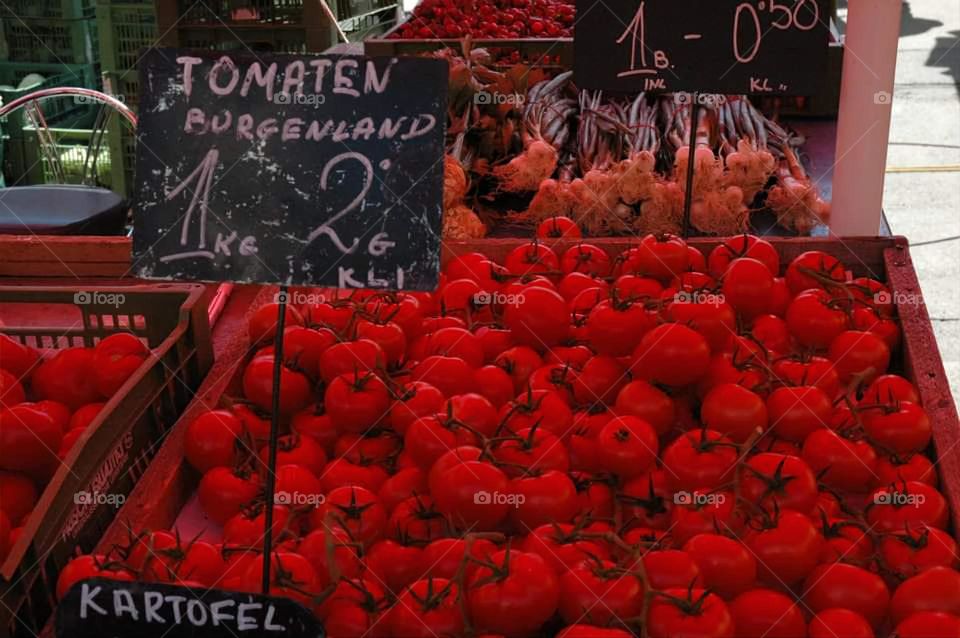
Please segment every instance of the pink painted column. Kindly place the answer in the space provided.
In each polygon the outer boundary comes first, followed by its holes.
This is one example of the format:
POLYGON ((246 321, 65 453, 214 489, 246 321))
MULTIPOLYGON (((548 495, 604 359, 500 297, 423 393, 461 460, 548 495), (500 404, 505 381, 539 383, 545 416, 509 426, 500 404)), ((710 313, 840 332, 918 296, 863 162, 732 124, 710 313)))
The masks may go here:
POLYGON ((879 231, 891 114, 898 39, 901 21, 902 0, 849 0, 837 134, 830 226, 831 236, 877 235, 879 231))

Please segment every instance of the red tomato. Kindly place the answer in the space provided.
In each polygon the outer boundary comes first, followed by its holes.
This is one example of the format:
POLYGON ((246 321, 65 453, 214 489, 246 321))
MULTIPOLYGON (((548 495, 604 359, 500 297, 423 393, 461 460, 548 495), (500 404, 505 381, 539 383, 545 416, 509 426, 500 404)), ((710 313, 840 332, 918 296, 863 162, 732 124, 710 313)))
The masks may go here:
POLYGON ((728 238, 712 250, 706 263, 711 275, 718 278, 722 276, 731 262, 737 258, 748 257, 764 263, 771 274, 775 276, 779 274, 780 260, 777 250, 770 242, 753 235, 745 234, 728 238))
POLYGON ((478 630, 509 635, 523 635, 535 632, 556 612, 559 600, 560 590, 558 579, 538 554, 515 551, 498 551, 490 556, 491 566, 481 566, 469 580, 467 592, 467 606, 478 630))
POLYGON ((943 612, 927 611, 922 611, 910 615, 896 626, 896 635, 900 638, 956 638, 960 633, 960 616, 943 612))
POLYGON ((12 472, 0 471, 0 510, 8 516, 9 520, 14 527, 20 525, 33 509, 37 502, 38 493, 33 481, 23 474, 12 472))
POLYGON ((722 292, 726 302, 730 304, 742 316, 748 319, 770 312, 770 303, 774 286, 774 275, 764 263, 756 259, 744 257, 732 260, 723 275, 722 292))
POLYGON ((766 430, 768 422, 767 409, 763 399, 749 389, 733 383, 725 383, 714 386, 705 396, 701 409, 701 419, 705 427, 720 432, 738 443, 744 443, 754 432, 766 430))
POLYGON ((6 335, 0 333, 0 368, 10 373, 15 380, 27 377, 32 369, 39 361, 39 353, 33 348, 21 343, 6 335))
POLYGON ((924 450, 929 445, 932 435, 932 427, 926 411, 919 405, 905 401, 898 401, 895 405, 882 405, 876 408, 864 409, 861 413, 865 433, 879 446, 895 453, 905 455, 924 450))
POLYGON ((379 344, 369 339, 360 338, 354 341, 335 343, 323 351, 319 359, 319 372, 324 382, 329 383, 342 374, 351 374, 371 372, 378 372, 387 366, 387 356, 379 344))
POLYGON ((443 578, 425 578, 410 585, 399 597, 396 603, 386 615, 386 624, 394 636, 403 636, 411 638, 435 638, 442 635, 449 636, 462 635, 464 627, 464 618, 459 601, 460 593, 456 583, 443 578))
MULTIPOLYGON (((268 303, 257 309, 250 317, 248 324, 248 333, 252 343, 268 343, 275 338, 279 316, 279 303, 268 303)), ((300 313, 291 305, 285 305, 285 326, 304 325, 304 320, 300 313)))
POLYGON ((728 607, 722 599, 707 590, 695 588, 675 588, 664 591, 662 596, 654 596, 651 601, 647 616, 648 631, 650 638, 677 638, 681 636, 688 638, 732 638, 736 636, 733 618, 728 607))
POLYGON ((899 401, 904 401, 920 405, 920 397, 914 385, 903 377, 893 374, 885 374, 873 380, 864 392, 861 402, 863 406, 882 404, 893 404, 899 401))
POLYGON ((736 333, 736 317, 733 306, 723 301, 723 295, 698 291, 681 291, 676 294, 667 308, 667 317, 670 321, 686 325, 703 335, 712 351, 721 351, 727 348, 732 338, 736 333))
MULTIPOLYGON (((274 357, 269 355, 255 357, 246 367, 243 374, 243 395, 257 407, 268 412, 272 410, 274 357)), ((311 399, 311 384, 305 375, 283 365, 281 371, 279 388, 280 396, 280 413, 284 416, 290 416, 307 406, 311 399)))
POLYGON ((674 588, 703 587, 703 580, 697 565, 689 555, 679 550, 671 549, 650 551, 642 555, 642 562, 652 589, 659 590, 674 588))
POLYGON ((573 393, 577 402, 583 405, 590 406, 600 404, 609 405, 614 402, 620 390, 626 383, 628 379, 627 371, 621 360, 605 355, 597 355, 589 359, 573 380, 573 393))
POLYGON ((855 377, 869 381, 886 372, 890 362, 890 350, 884 341, 873 333, 854 330, 848 330, 835 337, 829 346, 828 357, 834 364, 842 382, 847 382, 855 377))
POLYGON ((36 480, 45 481, 52 477, 60 465, 57 454, 63 438, 63 432, 48 414, 30 406, 21 404, 5 410, 0 410, 0 469, 24 473, 36 480))
POLYGON ((648 234, 640 241, 632 260, 638 274, 648 276, 665 283, 684 272, 688 269, 690 257, 687 244, 680 238, 669 234, 658 235, 648 234))
POLYGON ((0 409, 11 407, 24 402, 26 399, 26 394, 22 385, 13 374, 4 369, 0 369, 0 409))
POLYGON ((569 623, 586 622, 602 626, 619 619, 636 617, 642 612, 643 600, 643 587, 640 580, 635 576, 617 569, 613 562, 596 560, 593 564, 585 563, 573 567, 560 576, 559 612, 564 621, 569 623))
POLYGON ((96 378, 91 372, 94 368, 94 354, 92 349, 75 347, 61 350, 34 369, 31 381, 32 388, 38 399, 50 399, 61 403, 74 410, 86 404, 98 402, 101 398, 96 386, 96 378))
POLYGON ((399 503, 394 509, 389 519, 387 529, 388 533, 392 538, 412 543, 428 543, 436 539, 447 535, 449 526, 444 516, 437 508, 432 498, 428 496, 416 495, 399 503))
MULTIPOLYGON (((85 405, 77 409, 71 416, 67 425, 66 431, 79 429, 86 430, 102 411, 105 405, 104 403, 95 403, 85 405)), ((49 415, 51 413, 40 408, 38 403, 33 406, 49 415)))
POLYGON ((840 308, 836 307, 837 302, 824 290, 808 290, 796 296, 787 308, 785 318, 790 332, 801 345, 812 348, 826 350, 835 338, 848 329, 849 321, 847 314, 840 308))
POLYGON ((835 282, 843 282, 846 278, 846 272, 841 262, 836 258, 824 252, 815 250, 805 252, 798 256, 789 264, 785 274, 785 278, 790 290, 794 295, 811 288, 822 288, 835 282))
POLYGON ((576 487, 567 474, 550 469, 538 476, 529 476, 511 479, 508 492, 514 497, 515 505, 508 512, 509 518, 518 529, 528 531, 547 523, 569 523, 577 513, 577 498, 576 487))
MULTIPOLYGON (((278 551, 271 556, 270 563, 271 580, 269 586, 268 595, 286 597, 310 608, 312 602, 312 597, 318 593, 320 588, 320 580, 309 561, 300 554, 287 551, 278 551)), ((249 565, 243 577, 245 591, 261 591, 264 559, 262 555, 255 558, 249 565)))
POLYGON ((705 374, 710 364, 710 350, 706 340, 701 334, 681 324, 663 324, 646 332, 633 355, 632 372, 642 378, 672 386, 684 386, 695 382, 705 374))
POLYGON ((390 409, 391 400, 389 390, 381 378, 372 373, 355 372, 338 376, 329 383, 324 394, 324 405, 336 428, 342 432, 361 433, 366 431, 383 419, 390 409))
MULTIPOLYGON (((717 533, 701 533, 688 540, 683 546, 683 551, 689 555, 696 564, 706 587, 724 598, 732 598, 748 589, 756 582, 757 572, 757 562, 753 555, 742 543, 717 533)), ((726 531, 721 526, 720 531, 726 531)))
POLYGON ((916 481, 905 481, 877 488, 869 497, 865 513, 867 522, 875 527, 877 531, 896 532, 911 528, 919 528, 930 526, 940 529, 946 529, 948 523, 949 509, 945 498, 939 491, 927 484, 916 481))
POLYGON ((611 419, 597 434, 597 460, 601 467, 623 479, 629 479, 647 472, 656 462, 659 446, 656 432, 650 424, 640 418, 631 416, 623 416, 611 419))
POLYGON ((373 492, 360 486, 342 486, 329 491, 321 507, 311 512, 310 521, 312 529, 323 529, 328 527, 332 529, 341 528, 347 531, 351 539, 365 546, 369 546, 383 535, 388 517, 387 511, 373 492))
POLYGON ((782 593, 767 589, 752 589, 741 594, 729 604, 738 635, 749 636, 765 636, 769 638, 807 638, 807 627, 803 611, 793 599, 782 593))
POLYGON ((875 638, 874 632, 868 621, 861 615, 851 610, 842 608, 825 609, 818 613, 812 618, 808 627, 809 638, 837 638, 841 636, 848 638, 875 638))
POLYGON ((850 440, 829 429, 823 428, 815 431, 808 435, 803 445, 802 457, 822 482, 830 487, 849 492, 864 492, 875 482, 878 475, 878 458, 876 452, 869 442, 850 440))
POLYGON ((768 415, 772 430, 779 436, 799 443, 816 430, 826 427, 833 410, 829 397, 820 389, 814 386, 780 387, 771 393, 766 402, 768 415))
POLYGON ((511 331, 516 343, 530 346, 537 349, 545 349, 562 341, 567 335, 571 318, 564 299, 554 291, 539 287, 530 287, 521 292, 515 303, 508 304, 505 309, 504 323, 511 331))
POLYGON ((876 574, 857 566, 844 563, 834 563, 819 566, 811 572, 805 584, 804 600, 815 613, 834 608, 844 608, 849 609, 863 616, 874 628, 878 628, 886 617, 887 607, 890 601, 890 593, 882 578, 876 574))
POLYGON ((790 509, 807 514, 812 513, 817 501, 818 491, 816 478, 810 468, 802 459, 795 456, 773 453, 760 453, 749 459, 744 469, 741 480, 742 495, 751 502, 764 508, 768 511, 790 509))
POLYGON ((472 390, 474 370, 467 362, 458 357, 450 357, 439 355, 435 355, 427 357, 415 366, 412 373, 413 380, 427 383, 433 385, 447 397, 467 393, 472 390))
POLYGON ((674 424, 676 413, 674 402, 667 394, 645 381, 637 380, 629 383, 622 387, 617 396, 613 411, 620 416, 633 416, 644 420, 654 427, 658 435, 665 434, 674 424))
POLYGON ((613 299, 601 301, 589 311, 586 324, 589 344, 597 353, 619 357, 631 354, 638 345, 645 333, 656 325, 655 317, 644 308, 643 304, 613 299))
POLYGON ((816 525, 806 515, 790 510, 781 510, 776 520, 770 521, 767 527, 751 531, 745 539, 747 545, 757 557, 759 580, 772 586, 793 585, 806 578, 817 564, 822 550, 824 540, 816 525))
MULTIPOLYGON (((491 555, 499 549, 491 541, 481 538, 469 538, 447 538, 435 540, 423 548, 421 565, 428 565, 427 575, 442 578, 455 578, 464 560, 468 555, 478 561, 488 560, 491 555)), ((466 574, 468 578, 476 569, 478 564, 468 563, 466 567, 466 574)))
POLYGON ((116 333, 100 341, 93 350, 93 373, 97 390, 103 399, 110 399, 142 364, 149 354, 149 350, 138 337, 130 333, 116 333))
POLYGON ((899 624, 913 614, 924 611, 943 612, 960 617, 960 571, 946 567, 933 567, 901 583, 896 589, 890 603, 890 617, 894 624, 899 624))
POLYGON ((219 466, 229 467, 233 465, 240 450, 240 440, 244 431, 242 422, 230 412, 225 410, 213 410, 201 414, 188 425, 184 440, 184 456, 193 467, 202 473, 219 466))
POLYGON ((515 502, 510 491, 508 479, 504 472, 490 463, 461 457, 462 447, 446 453, 440 461, 446 469, 442 475, 442 481, 430 486, 438 510, 448 517, 458 528, 492 532, 506 517, 509 509, 515 502))
POLYGON ((257 475, 240 473, 234 471, 226 467, 216 467, 203 474, 198 489, 199 501, 205 513, 217 524, 222 525, 233 516, 240 512, 241 508, 252 501, 257 495, 260 489, 260 483, 257 475))
POLYGON ((710 490, 729 482, 733 477, 734 467, 738 460, 739 453, 732 441, 718 432, 706 429, 688 431, 671 443, 662 454, 663 465, 672 486, 676 489, 691 492, 698 489, 710 490))
POLYGON ((568 436, 571 432, 573 424, 573 413, 563 396, 556 391, 544 390, 531 390, 501 407, 499 416, 502 431, 515 434, 535 426, 544 428, 561 438, 568 436))
POLYGON ((59 601, 66 595, 73 585, 81 581, 100 576, 103 563, 107 562, 106 556, 98 555, 82 555, 72 560, 61 570, 57 580, 56 591, 56 596, 59 601))
POLYGON ((559 269, 559 258, 552 249, 541 243, 534 241, 516 247, 504 258, 504 265, 510 273, 518 276, 541 273, 556 273, 559 269))
POLYGON ((596 564, 596 561, 609 559, 611 555, 606 546, 600 541, 581 538, 582 534, 571 524, 545 524, 531 531, 522 542, 521 550, 539 554, 557 575, 561 576, 569 570, 587 563, 596 564))
POLYGON ((563 273, 579 272, 596 277, 607 277, 611 271, 611 260, 606 251, 594 245, 585 243, 580 243, 567 249, 561 257, 560 268, 563 273))
POLYGON ((579 239, 582 235, 579 226, 572 220, 568 217, 562 216, 553 216, 541 222, 538 226, 536 232, 537 237, 543 239, 553 238, 572 239, 579 239))
POLYGON ((904 580, 932 567, 942 566, 956 569, 960 564, 960 559, 957 554, 957 544, 953 537, 941 529, 929 528, 908 530, 883 536, 878 543, 879 553, 884 565, 904 580))
MULTIPOLYGON (((302 436, 295 433, 287 435, 279 436, 278 443, 277 467, 288 465, 300 465, 315 475, 320 475, 323 471, 327 461, 326 453, 321 445, 315 440, 309 436, 302 436)), ((269 445, 260 448, 259 459, 263 467, 269 467, 269 445)))

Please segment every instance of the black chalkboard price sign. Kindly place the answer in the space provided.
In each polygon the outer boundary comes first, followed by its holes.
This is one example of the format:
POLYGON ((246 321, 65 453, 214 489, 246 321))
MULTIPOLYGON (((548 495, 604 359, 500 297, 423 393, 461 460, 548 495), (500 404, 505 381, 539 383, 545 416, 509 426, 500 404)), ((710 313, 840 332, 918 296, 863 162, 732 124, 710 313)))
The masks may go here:
POLYGON ((829 33, 829 0, 576 0, 577 16, 574 41, 575 80, 581 88, 628 92, 695 92, 735 94, 812 95, 818 93, 826 64, 829 33))
POLYGON ((134 209, 134 272, 141 278, 340 286, 346 288, 434 289, 439 271, 448 64, 436 59, 281 55, 152 49, 142 57, 134 209))
POLYGON ((189 589, 172 585, 114 581, 97 578, 83 581, 73 586, 58 605, 55 626, 56 638, 236 638, 240 636, 254 636, 258 638, 322 638, 326 635, 312 613, 291 599, 222 591, 189 589))

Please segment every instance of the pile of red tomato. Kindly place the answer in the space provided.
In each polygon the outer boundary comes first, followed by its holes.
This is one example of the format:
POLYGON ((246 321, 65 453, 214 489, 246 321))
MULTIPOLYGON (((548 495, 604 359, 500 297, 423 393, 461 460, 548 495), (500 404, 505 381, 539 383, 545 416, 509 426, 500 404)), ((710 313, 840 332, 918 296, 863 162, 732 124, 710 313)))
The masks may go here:
MULTIPOLYGON (((960 636, 960 576, 956 546, 931 449, 931 422, 912 383, 894 373, 901 336, 890 290, 877 278, 855 277, 826 252, 808 251, 784 265, 772 244, 751 235, 730 239, 706 255, 675 236, 649 236, 616 257, 585 241, 559 253, 537 240, 519 245, 499 263, 478 252, 460 255, 446 264, 437 293, 388 293, 296 289, 286 313, 280 403, 284 430, 277 469, 272 594, 292 597, 316 612, 330 636, 561 636, 565 638, 761 638, 931 638, 960 636)), ((268 304, 251 315, 250 332, 255 351, 242 373, 243 396, 190 422, 184 455, 199 474, 199 500, 213 528, 223 526, 219 542, 183 539, 168 531, 148 531, 107 555, 80 557, 61 574, 60 594, 79 579, 95 575, 259 592, 265 519, 264 492, 277 304, 268 304)))
POLYGON ((574 3, 565 0, 424 0, 417 5, 410 20, 399 27, 393 37, 408 39, 455 39, 470 35, 479 38, 499 39, 572 37, 575 10, 574 3))
POLYGON ((105 404, 144 361, 150 351, 137 337, 128 333, 119 333, 103 339, 93 348, 73 347, 42 354, 35 349, 0 333, 0 563, 4 560, 37 502, 39 495, 58 469, 77 441, 100 412, 105 404))

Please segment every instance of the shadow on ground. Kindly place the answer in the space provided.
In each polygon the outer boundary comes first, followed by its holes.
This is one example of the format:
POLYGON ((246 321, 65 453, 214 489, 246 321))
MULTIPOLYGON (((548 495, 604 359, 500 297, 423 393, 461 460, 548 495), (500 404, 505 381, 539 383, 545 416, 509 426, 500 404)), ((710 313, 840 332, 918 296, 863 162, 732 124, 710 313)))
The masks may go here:
POLYGON ((949 37, 938 37, 925 65, 931 67, 941 67, 945 68, 944 74, 951 75, 955 84, 960 92, 960 30, 955 30, 950 33, 949 37))

